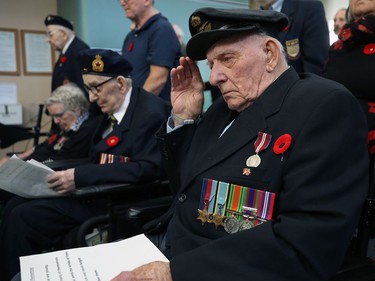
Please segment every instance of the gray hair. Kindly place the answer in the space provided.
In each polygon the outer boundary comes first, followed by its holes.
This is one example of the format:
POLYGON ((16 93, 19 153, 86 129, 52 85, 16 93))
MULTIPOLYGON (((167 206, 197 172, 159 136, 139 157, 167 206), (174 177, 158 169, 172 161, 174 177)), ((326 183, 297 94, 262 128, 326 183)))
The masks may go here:
POLYGON ((48 107, 54 104, 62 104, 65 110, 68 110, 81 115, 86 112, 88 112, 89 106, 89 102, 85 96, 83 91, 74 83, 68 83, 57 88, 53 91, 52 96, 47 99, 45 104, 48 107))

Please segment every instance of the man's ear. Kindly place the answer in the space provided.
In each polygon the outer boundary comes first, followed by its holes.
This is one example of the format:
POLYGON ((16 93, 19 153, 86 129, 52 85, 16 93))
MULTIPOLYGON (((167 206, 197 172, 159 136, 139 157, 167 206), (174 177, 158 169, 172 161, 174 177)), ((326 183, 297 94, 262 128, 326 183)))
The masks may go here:
POLYGON ((266 60, 267 66, 266 64, 266 69, 268 72, 272 72, 276 66, 280 58, 280 49, 279 44, 272 39, 267 40, 265 47, 266 46, 265 50, 266 52, 266 60))
POLYGON ((118 84, 118 86, 121 92, 125 93, 128 89, 127 81, 126 81, 125 77, 120 75, 116 77, 116 80, 118 84))

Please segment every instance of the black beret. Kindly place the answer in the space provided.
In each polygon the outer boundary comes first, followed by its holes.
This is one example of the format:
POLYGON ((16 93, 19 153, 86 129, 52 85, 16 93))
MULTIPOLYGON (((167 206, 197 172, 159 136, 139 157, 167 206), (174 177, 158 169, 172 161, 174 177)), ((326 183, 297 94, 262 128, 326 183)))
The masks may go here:
POLYGON ((115 77, 121 75, 125 77, 131 77, 131 75, 133 68, 130 62, 117 52, 111 50, 105 49, 88 49, 80 51, 78 58, 82 69, 82 74, 91 74, 103 76, 115 77))
POLYGON ((46 26, 51 25, 58 25, 63 26, 67 28, 68 28, 73 31, 74 29, 72 23, 66 19, 60 16, 54 15, 48 15, 45 19, 44 23, 45 23, 46 26))
POLYGON ((285 14, 270 10, 235 9, 226 9, 202 8, 195 11, 189 18, 189 27, 192 37, 188 42, 186 47, 187 55, 194 60, 201 60, 206 59, 206 54, 211 46, 220 40, 240 33, 245 33, 250 31, 257 32, 264 32, 269 35, 278 39, 278 33, 283 30, 288 26, 288 19, 285 14))

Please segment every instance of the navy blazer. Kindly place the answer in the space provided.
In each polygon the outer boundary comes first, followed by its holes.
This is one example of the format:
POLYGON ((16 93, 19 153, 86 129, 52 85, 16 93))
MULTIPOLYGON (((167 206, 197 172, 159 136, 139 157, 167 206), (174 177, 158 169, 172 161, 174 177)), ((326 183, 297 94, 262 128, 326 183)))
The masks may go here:
POLYGON ((319 0, 284 0, 281 12, 287 15, 289 19, 289 25, 287 30, 279 33, 280 41, 284 44, 288 59, 289 65, 293 66, 298 73, 309 72, 321 75, 328 56, 329 40, 329 33, 323 5, 319 0))
POLYGON ((132 183, 153 180, 160 178, 161 172, 161 155, 154 135, 161 125, 170 114, 170 108, 168 104, 158 97, 138 88, 133 88, 129 105, 121 123, 115 126, 110 134, 103 138, 102 135, 109 125, 108 115, 104 115, 93 138, 93 147, 91 155, 92 164, 85 165, 77 167, 75 171, 75 181, 77 188, 102 183, 132 183), (118 162, 110 164, 98 164, 102 152, 113 156, 130 158, 129 162, 124 163, 118 162))
POLYGON ((76 84, 85 92, 83 85, 82 72, 81 66, 78 61, 78 55, 80 51, 85 49, 89 49, 90 47, 76 36, 73 40, 66 52, 59 58, 55 64, 52 76, 52 92, 58 87, 68 82, 72 82, 76 84), (66 58, 65 62, 61 61, 61 57, 65 57, 66 58))
POLYGON ((327 280, 340 266, 351 237, 355 230, 368 188, 368 157, 366 145, 367 128, 365 118, 358 103, 350 92, 339 84, 311 74, 297 75, 293 68, 289 68, 248 108, 236 117, 221 97, 207 111, 197 125, 186 125, 168 134, 162 129, 157 133, 169 174, 177 174, 174 179, 176 191, 176 198, 170 211, 155 223, 165 223, 171 218, 168 228, 168 233, 171 249, 170 267, 174 281, 201 280, 225 281, 230 280, 266 280, 289 281, 327 280), (197 219, 203 181, 204 178, 235 184, 275 193, 276 197, 272 219, 250 229, 229 235, 223 227, 208 223, 203 224, 197 219), (244 173, 248 157, 255 154, 254 144, 259 132, 267 133, 273 136, 268 147, 259 153, 262 163, 257 167, 250 167, 248 172, 244 173), (284 134, 290 134, 292 139, 290 147, 280 156, 274 150, 276 141, 284 134), (220 137, 224 129, 235 117, 236 119, 226 132, 220 137))

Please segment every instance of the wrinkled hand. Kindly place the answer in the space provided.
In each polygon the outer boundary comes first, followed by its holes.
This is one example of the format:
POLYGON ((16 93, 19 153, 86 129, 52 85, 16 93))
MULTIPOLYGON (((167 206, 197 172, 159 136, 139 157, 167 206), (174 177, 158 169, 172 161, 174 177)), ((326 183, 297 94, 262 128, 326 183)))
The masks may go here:
POLYGON ((202 113, 202 109, 204 97, 203 95, 204 85, 199 69, 197 65, 194 61, 187 57, 180 57, 180 65, 176 68, 171 69, 171 81, 172 85, 171 90, 171 100, 174 114, 182 119, 195 119, 202 113))
POLYGON ((51 175, 47 178, 49 188, 54 190, 59 193, 64 193, 72 190, 75 189, 74 174, 75 169, 70 169, 63 171, 59 171, 51 175))
POLYGON ((144 265, 137 268, 132 271, 123 271, 110 281, 172 281, 172 278, 170 270, 169 263, 167 262, 155 261, 157 262, 152 262, 144 265))
POLYGON ((9 157, 4 157, 0 159, 0 167, 2 165, 9 160, 9 157))

